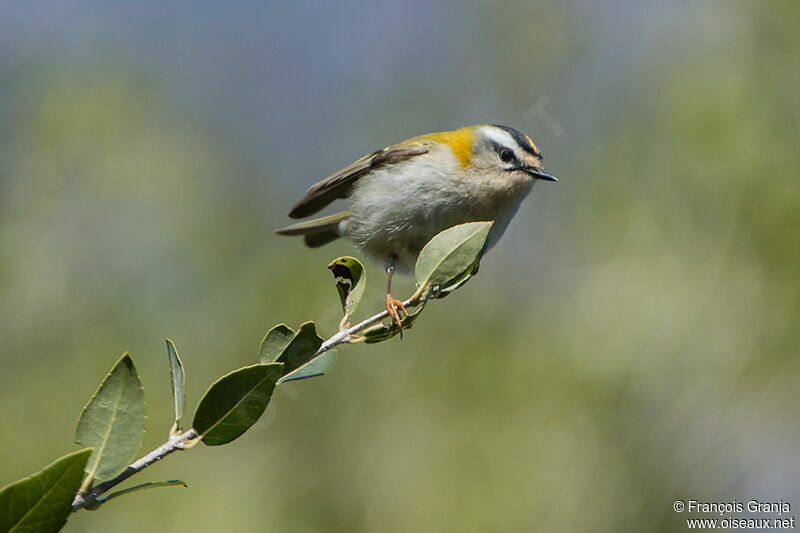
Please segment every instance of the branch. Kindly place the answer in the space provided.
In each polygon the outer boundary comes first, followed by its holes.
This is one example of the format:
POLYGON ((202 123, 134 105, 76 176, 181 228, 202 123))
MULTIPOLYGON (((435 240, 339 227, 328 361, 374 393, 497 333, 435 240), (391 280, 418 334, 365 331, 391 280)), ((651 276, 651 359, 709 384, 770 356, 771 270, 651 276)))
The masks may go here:
MULTIPOLYGON (((83 509, 96 510, 102 503, 100 496, 127 479, 174 452, 191 446, 191 441, 199 437, 195 429, 190 429, 180 434, 171 436, 168 441, 130 465, 120 474, 114 478, 100 483, 87 491, 79 491, 73 500, 72 507, 73 512, 83 509)), ((322 343, 320 347, 309 360, 313 360, 327 351, 339 345, 352 342, 357 334, 389 317, 388 310, 383 311, 360 322, 354 326, 341 330, 322 343)), ((404 307, 416 307, 422 300, 418 293, 403 302, 404 307)))
POLYGON ((130 465, 120 474, 114 478, 100 483, 88 491, 80 491, 75 497, 72 504, 73 513, 81 508, 96 509, 102 502, 98 501, 98 497, 125 480, 175 451, 185 449, 187 442, 199 437, 193 428, 181 434, 170 436, 168 441, 130 465))
MULTIPOLYGON (((354 326, 341 330, 337 333, 322 343, 320 347, 308 361, 312 360, 329 350, 339 345, 352 342, 357 334, 389 317, 387 309, 375 315, 360 322, 354 326)), ((427 295, 427 292, 425 297, 416 294, 401 303, 406 308, 418 306, 427 295)))

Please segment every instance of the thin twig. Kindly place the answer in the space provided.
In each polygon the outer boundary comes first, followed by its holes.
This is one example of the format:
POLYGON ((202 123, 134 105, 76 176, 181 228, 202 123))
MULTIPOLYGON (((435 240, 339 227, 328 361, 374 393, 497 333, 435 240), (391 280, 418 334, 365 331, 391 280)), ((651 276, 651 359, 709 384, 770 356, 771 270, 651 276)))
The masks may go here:
MULTIPOLYGON (((100 483, 87 491, 79 491, 72 503, 73 512, 83 509, 95 509, 103 503, 97 499, 102 495, 120 483, 170 454, 176 451, 191 447, 190 441, 199 438, 197 433, 193 428, 182 433, 170 436, 168 441, 130 465, 120 474, 114 478, 100 483)), ((372 326, 389 317, 388 310, 383 311, 353 326, 338 332, 322 343, 320 347, 310 359, 311 360, 339 345, 351 342, 358 333, 372 326)), ((416 294, 402 303, 406 307, 414 307, 420 303, 420 296, 416 294)))
MULTIPOLYGON (((374 325, 389 317, 389 311, 385 310, 349 328, 340 331, 322 343, 320 347, 309 360, 312 360, 327 351, 341 344, 349 343, 355 335, 369 327, 374 325)), ((401 303, 405 308, 414 307, 420 303, 420 296, 415 295, 401 303)))
POLYGON ((130 465, 120 474, 114 478, 100 483, 88 491, 80 491, 74 499, 72 505, 73 512, 83 508, 95 510, 101 503, 96 499, 101 495, 128 478, 167 456, 175 451, 185 449, 187 442, 199 437, 194 429, 189 429, 183 433, 169 437, 168 441, 130 465))

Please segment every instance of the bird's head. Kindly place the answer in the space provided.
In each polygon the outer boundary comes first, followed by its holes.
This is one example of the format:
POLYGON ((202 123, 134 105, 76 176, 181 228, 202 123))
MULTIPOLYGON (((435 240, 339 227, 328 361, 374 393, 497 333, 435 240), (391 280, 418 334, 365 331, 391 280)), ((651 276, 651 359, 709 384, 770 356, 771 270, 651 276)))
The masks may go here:
POLYGON ((483 125, 474 127, 474 138, 470 165, 477 170, 487 172, 504 177, 516 179, 558 181, 555 177, 543 171, 543 156, 530 138, 514 128, 498 125, 483 125))
POLYGON ((490 179, 496 183, 506 183, 529 184, 535 180, 558 181, 555 177, 543 171, 543 156, 530 138, 514 128, 498 125, 478 125, 466 127, 458 130, 428 135, 429 139, 448 146, 455 156, 461 168, 470 174, 490 179))

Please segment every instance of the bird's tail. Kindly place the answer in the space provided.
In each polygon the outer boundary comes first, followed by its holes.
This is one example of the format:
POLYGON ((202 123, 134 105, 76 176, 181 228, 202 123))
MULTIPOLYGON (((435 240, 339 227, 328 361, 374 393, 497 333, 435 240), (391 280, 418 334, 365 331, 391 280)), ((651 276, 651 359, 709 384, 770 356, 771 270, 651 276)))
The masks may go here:
POLYGON ((345 220, 350 216, 350 211, 345 211, 339 213, 307 221, 301 222, 276 230, 275 233, 288 236, 297 235, 302 235, 304 238, 304 242, 308 247, 313 248, 319 247, 329 243, 341 237, 339 229, 340 223, 345 220))

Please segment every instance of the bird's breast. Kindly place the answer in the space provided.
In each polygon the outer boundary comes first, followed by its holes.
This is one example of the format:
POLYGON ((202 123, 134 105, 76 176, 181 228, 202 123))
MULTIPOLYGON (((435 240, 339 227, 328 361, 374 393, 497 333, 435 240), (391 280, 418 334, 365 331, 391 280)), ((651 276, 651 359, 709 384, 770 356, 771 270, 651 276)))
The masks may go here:
MULTIPOLYGON (((398 256, 398 269, 408 271, 412 270, 421 248, 436 234, 452 226, 466 222, 507 218, 504 214, 509 211, 513 214, 520 201, 491 194, 475 179, 464 171, 454 155, 443 150, 417 157, 402 163, 379 169, 359 180, 351 194, 350 218, 342 224, 342 233, 368 254, 383 262, 391 255, 398 256)), ((500 220, 503 227, 507 225, 507 220, 500 220)))

